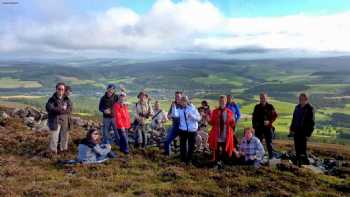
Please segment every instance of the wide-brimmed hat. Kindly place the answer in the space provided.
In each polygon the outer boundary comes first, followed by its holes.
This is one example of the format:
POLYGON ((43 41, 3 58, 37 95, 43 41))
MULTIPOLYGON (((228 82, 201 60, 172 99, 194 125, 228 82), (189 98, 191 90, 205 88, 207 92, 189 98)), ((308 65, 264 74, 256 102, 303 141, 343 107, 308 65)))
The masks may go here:
POLYGON ((149 98, 148 94, 144 91, 143 91, 139 92, 139 94, 137 96, 138 99, 139 97, 140 99, 141 95, 147 96, 145 97, 149 98))

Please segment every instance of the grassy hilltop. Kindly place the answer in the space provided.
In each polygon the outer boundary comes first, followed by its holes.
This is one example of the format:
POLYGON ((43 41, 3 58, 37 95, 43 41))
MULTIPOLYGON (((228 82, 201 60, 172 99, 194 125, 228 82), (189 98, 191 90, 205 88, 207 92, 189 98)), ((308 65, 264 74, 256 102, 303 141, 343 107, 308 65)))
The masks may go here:
POLYGON ((102 165, 77 166, 61 166, 56 163, 56 159, 73 159, 76 155, 76 145, 72 142, 84 137, 84 129, 78 128, 73 129, 70 153, 55 159, 48 159, 42 156, 42 152, 47 148, 48 134, 33 131, 24 126, 21 120, 13 119, 4 127, 0 128, 0 196, 238 196, 350 196, 350 149, 348 145, 350 138, 350 103, 349 56, 337 58, 308 59, 256 60, 200 60, 134 61, 103 59, 93 60, 49 63, 25 61, 17 62, 0 62, 0 105, 14 107, 29 105, 43 108, 57 81, 64 81, 73 86, 74 93, 72 97, 75 108, 74 113, 87 119, 99 120, 100 115, 97 109, 99 98, 103 93, 105 84, 110 83, 123 84, 128 91, 131 108, 136 99, 137 92, 142 89, 148 91, 153 100, 160 100, 163 109, 168 110, 175 90, 182 90, 192 98, 192 102, 198 106, 201 100, 207 99, 212 109, 216 106, 218 95, 231 93, 240 105, 243 115, 236 134, 241 137, 242 128, 251 125, 250 116, 258 99, 259 92, 265 91, 269 92, 271 102, 279 113, 279 118, 275 124, 278 140, 274 142, 279 151, 292 150, 291 140, 286 138, 292 114, 299 92, 304 91, 311 95, 311 101, 317 110, 316 115, 317 124, 310 146, 311 152, 321 158, 333 158, 341 155, 344 160, 343 168, 334 176, 315 174, 305 169, 300 169, 288 164, 275 168, 264 167, 257 170, 235 166, 226 166, 224 170, 216 170, 207 166, 209 156, 197 154, 200 163, 196 166, 185 166, 179 162, 177 157, 165 158, 156 147, 143 151, 133 151, 128 159, 117 151, 119 158, 102 165), (324 144, 319 142, 335 143, 347 145, 324 144))
MULTIPOLYGON (((142 196, 282 196, 350 196, 350 148, 343 145, 331 145, 314 143, 310 145, 311 152, 325 158, 342 155, 344 159, 343 170, 338 172, 338 176, 332 176, 315 174, 310 171, 287 164, 276 168, 263 167, 257 170, 249 168, 236 166, 227 166, 222 170, 216 170, 207 166, 210 156, 197 154, 194 156, 201 162, 195 166, 186 166, 180 163, 178 157, 167 158, 161 155, 157 148, 151 148, 144 151, 133 151, 128 158, 118 151, 118 158, 101 165, 85 165, 63 166, 56 163, 56 159, 71 159, 76 157, 77 146, 73 142, 85 136, 82 128, 75 128, 71 133, 70 152, 63 156, 53 159, 49 159, 42 156, 42 152, 46 150, 48 141, 48 133, 34 132, 23 125, 22 120, 12 118, 0 131, 0 196, 142 196)), ((279 140, 274 143, 279 150, 291 150, 290 141, 279 140)))

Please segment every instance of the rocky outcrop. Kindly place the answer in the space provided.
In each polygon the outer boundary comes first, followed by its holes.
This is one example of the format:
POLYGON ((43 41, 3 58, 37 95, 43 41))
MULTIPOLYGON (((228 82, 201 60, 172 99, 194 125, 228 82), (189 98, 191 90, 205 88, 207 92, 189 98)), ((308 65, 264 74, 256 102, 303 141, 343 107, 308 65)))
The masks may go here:
MULTIPOLYGON (((13 118, 21 119, 25 125, 34 131, 41 132, 47 132, 50 130, 47 126, 47 117, 48 119, 47 113, 43 111, 33 107, 28 107, 24 108, 4 109, 0 111, 0 127, 1 125, 5 126, 6 122, 13 118)), ((95 122, 91 120, 85 120, 80 117, 76 116, 72 116, 72 126, 75 127, 81 127, 86 129, 93 128, 99 128, 101 127, 100 123, 95 122)))

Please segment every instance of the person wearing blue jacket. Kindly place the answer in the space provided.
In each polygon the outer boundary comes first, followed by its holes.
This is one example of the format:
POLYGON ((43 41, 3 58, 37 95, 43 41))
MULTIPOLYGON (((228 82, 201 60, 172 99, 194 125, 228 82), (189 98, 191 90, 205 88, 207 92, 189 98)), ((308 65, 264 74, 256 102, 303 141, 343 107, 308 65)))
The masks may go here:
POLYGON ((232 100, 232 95, 228 95, 226 96, 227 98, 227 102, 226 107, 233 112, 234 116, 233 116, 235 120, 236 124, 238 122, 241 116, 240 109, 238 104, 232 100))
POLYGON ((180 120, 179 128, 180 144, 180 149, 181 161, 187 163, 185 164, 189 164, 192 160, 192 156, 194 149, 196 140, 196 136, 198 128, 198 123, 201 119, 201 117, 196 107, 192 104, 190 102, 187 96, 183 96, 181 97, 181 101, 180 103, 182 107, 181 108, 177 108, 173 102, 172 113, 172 117, 178 117, 180 120))
MULTIPOLYGON (((240 109, 239 105, 235 102, 233 100, 232 95, 228 95, 226 96, 227 100, 226 108, 233 112, 233 117, 236 124, 235 125, 237 128, 238 120, 239 122, 241 116, 240 109)), ((233 138, 236 149, 238 149, 238 147, 239 143, 237 138, 236 135, 233 135, 234 139, 233 138)))

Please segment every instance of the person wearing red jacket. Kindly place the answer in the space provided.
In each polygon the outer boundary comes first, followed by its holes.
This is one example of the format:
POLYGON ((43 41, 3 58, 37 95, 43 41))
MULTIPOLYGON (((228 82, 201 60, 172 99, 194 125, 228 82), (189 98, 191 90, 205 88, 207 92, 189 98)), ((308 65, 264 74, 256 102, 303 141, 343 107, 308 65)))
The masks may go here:
POLYGON ((128 144, 128 130, 130 129, 131 125, 130 119, 130 115, 126 101, 126 93, 122 92, 119 97, 119 101, 115 103, 113 107, 115 114, 115 121, 118 133, 120 140, 119 144, 120 148, 123 153, 127 154, 129 153, 128 144))
POLYGON ((235 123, 233 116, 233 112, 226 108, 227 101, 225 96, 219 96, 219 107, 215 109, 212 113, 210 118, 209 123, 212 127, 211 132, 210 130, 208 142, 213 155, 213 161, 221 162, 225 156, 231 157, 233 153, 238 154, 235 148, 235 145, 233 140, 234 135, 235 123))

